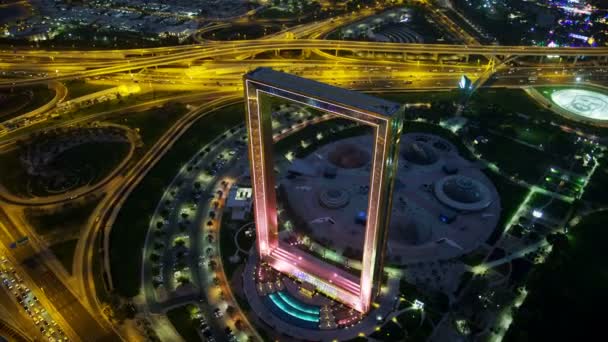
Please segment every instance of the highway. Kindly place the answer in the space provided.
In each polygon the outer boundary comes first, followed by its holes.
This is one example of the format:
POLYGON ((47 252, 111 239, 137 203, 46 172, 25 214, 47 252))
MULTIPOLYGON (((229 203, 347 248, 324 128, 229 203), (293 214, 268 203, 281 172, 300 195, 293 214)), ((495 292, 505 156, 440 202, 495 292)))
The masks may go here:
MULTIPOLYGON (((77 194, 83 196, 93 191, 107 193, 81 233, 74 257, 74 274, 77 281, 77 292, 85 295, 81 302, 54 273, 44 266, 46 250, 35 244, 22 245, 11 254, 37 287, 44 289, 44 295, 82 340, 116 340, 121 338, 108 325, 102 313, 102 306, 96 295, 94 278, 95 260, 103 257, 105 269, 109 270, 109 237, 112 226, 124 202, 149 171, 195 121, 216 108, 240 101, 242 97, 242 74, 259 66, 269 66, 347 88, 377 92, 415 89, 440 90, 454 88, 463 72, 474 80, 485 73, 492 86, 527 87, 529 74, 540 69, 539 84, 575 83, 580 69, 606 79, 605 72, 599 72, 607 62, 608 48, 559 48, 512 46, 483 46, 467 33, 452 24, 443 13, 434 13, 435 19, 467 44, 458 45, 438 44, 410 44, 322 40, 316 39, 344 24, 353 22, 373 13, 369 12, 306 24, 256 40, 222 42, 202 40, 200 44, 140 49, 83 51, 14 50, 0 51, 0 72, 23 70, 33 75, 18 79, 0 79, 0 87, 24 86, 51 83, 57 85, 66 80, 101 77, 118 84, 134 81, 153 84, 160 89, 183 89, 191 93, 153 100, 131 106, 83 116, 56 124, 41 124, 39 129, 16 132, 0 143, 2 149, 13 148, 16 140, 24 138, 32 132, 85 123, 115 115, 152 108, 170 101, 179 101, 184 103, 205 102, 179 119, 148 151, 132 168, 100 186, 77 194), (582 64, 578 66, 567 60, 560 64, 535 64, 512 71, 506 66, 496 72, 476 63, 444 64, 438 56, 458 57, 478 56, 505 61, 511 57, 545 57, 549 55, 572 58, 585 55, 598 61, 597 65, 582 64), (288 59, 280 57, 257 60, 256 55, 269 52, 277 54, 282 50, 313 51, 313 59, 288 59), (336 55, 336 51, 346 52, 346 56, 336 55), (413 57, 424 60, 405 59, 413 57)), ((0 209, 0 241, 6 246, 19 237, 21 231, 4 211, 0 209)), ((53 204, 68 202, 73 193, 53 197, 53 204)), ((62 101, 66 94, 59 91, 49 108, 62 101)), ((47 108, 35 113, 27 113, 32 116, 47 112, 47 108)), ((111 273, 106 273, 111 287, 111 273)))
POLYGON ((158 56, 131 58, 117 65, 72 72, 60 72, 41 78, 0 81, 0 86, 7 87, 18 85, 29 85, 47 82, 51 80, 58 81, 98 76, 139 69, 166 65, 187 63, 199 59, 227 57, 269 51, 292 50, 319 50, 359 52, 371 53, 398 54, 404 56, 408 54, 433 56, 437 55, 478 56, 548 56, 546 55, 599 57, 606 58, 608 54, 608 48, 554 48, 530 46, 479 46, 432 44, 412 44, 348 41, 341 41, 306 39, 272 39, 270 40, 234 41, 219 43, 210 43, 203 47, 199 46, 190 50, 173 52, 158 56))
MULTIPOLYGON (((45 254, 52 252, 45 250, 39 250, 35 248, 28 242, 11 250, 10 257, 23 273, 28 275, 34 286, 31 287, 41 301, 46 300, 46 307, 59 322, 69 322, 64 324, 66 331, 70 328, 77 335, 73 337, 83 341, 115 341, 119 338, 114 332, 100 325, 95 317, 90 313, 73 293, 61 282, 57 276, 44 265, 45 254)), ((23 236, 20 230, 2 209, 0 209, 0 227, 0 240, 4 248, 23 236)))

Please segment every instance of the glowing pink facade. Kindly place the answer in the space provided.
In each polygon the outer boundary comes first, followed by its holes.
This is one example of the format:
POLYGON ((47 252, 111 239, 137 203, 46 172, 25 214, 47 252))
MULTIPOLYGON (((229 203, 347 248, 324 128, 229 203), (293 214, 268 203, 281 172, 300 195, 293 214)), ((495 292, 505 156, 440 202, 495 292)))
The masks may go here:
POLYGON ((260 258, 276 269, 313 284, 319 290, 361 312, 367 312, 370 308, 373 296, 379 289, 390 213, 392 193, 403 114, 401 106, 384 100, 264 68, 259 68, 245 76, 245 95, 247 111, 247 126, 249 137, 249 153, 254 201, 254 212, 257 236, 257 246, 260 258), (263 100, 265 96, 273 96, 304 105, 370 126, 374 129, 375 142, 370 179, 370 187, 361 274, 360 278, 297 249, 279 242, 272 144, 271 110, 268 102, 263 100))

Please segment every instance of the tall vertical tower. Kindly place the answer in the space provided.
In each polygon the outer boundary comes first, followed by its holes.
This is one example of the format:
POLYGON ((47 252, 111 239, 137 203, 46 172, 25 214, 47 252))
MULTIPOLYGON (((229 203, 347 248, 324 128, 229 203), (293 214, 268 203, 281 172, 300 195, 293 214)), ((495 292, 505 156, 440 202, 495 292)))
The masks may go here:
POLYGON ((403 125, 403 111, 401 105, 381 99, 265 68, 259 68, 244 76, 250 163, 254 202, 254 212, 257 236, 257 247, 260 258, 279 271, 288 274, 313 285, 327 295, 361 312, 368 312, 374 295, 380 288, 385 248, 390 217, 392 193, 397 164, 398 147, 403 125), (270 97, 275 97, 319 110, 339 118, 355 121, 360 124, 370 126, 373 132, 374 142, 366 217, 360 278, 356 278, 352 274, 333 266, 314 256, 281 242, 279 238, 273 157, 273 148, 270 97))

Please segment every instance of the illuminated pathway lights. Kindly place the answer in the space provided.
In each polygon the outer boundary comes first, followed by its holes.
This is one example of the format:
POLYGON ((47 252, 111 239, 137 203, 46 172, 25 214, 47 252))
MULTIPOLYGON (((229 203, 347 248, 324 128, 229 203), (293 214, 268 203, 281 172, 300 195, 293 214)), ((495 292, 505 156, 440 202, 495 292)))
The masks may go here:
POLYGON ((318 290, 344 303, 361 312, 367 312, 370 308, 373 292, 379 290, 386 239, 399 142, 402 128, 403 112, 401 106, 391 102, 265 68, 258 68, 245 76, 245 97, 247 101, 247 126, 249 137, 249 152, 254 200, 258 251, 261 259, 280 271, 315 285, 318 290), (305 105, 347 119, 371 126, 374 132, 375 142, 368 203, 361 275, 359 279, 343 270, 290 246, 281 244, 279 240, 272 146, 271 107, 264 99, 268 95, 305 105))
POLYGON ((553 102, 563 109, 575 115, 595 121, 608 121, 608 96, 597 92, 581 89, 566 89, 562 90, 557 90, 550 95, 553 102))

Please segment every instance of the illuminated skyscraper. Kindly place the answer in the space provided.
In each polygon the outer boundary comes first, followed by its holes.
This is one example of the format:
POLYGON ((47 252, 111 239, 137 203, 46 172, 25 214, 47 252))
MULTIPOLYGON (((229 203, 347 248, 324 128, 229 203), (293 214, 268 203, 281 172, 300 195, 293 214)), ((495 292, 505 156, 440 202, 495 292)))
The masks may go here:
POLYGON ((278 270, 315 285, 319 291, 362 312, 367 312, 370 308, 372 298, 379 289, 390 213, 392 192, 397 163, 398 149, 403 123, 403 111, 400 105, 370 96, 264 68, 259 68, 244 76, 247 112, 247 126, 249 137, 249 152, 254 202, 254 211, 257 235, 257 246, 260 258, 278 270), (340 118, 356 121, 373 129, 374 145, 370 175, 369 194, 364 236, 362 266, 360 278, 280 241, 278 222, 272 145, 273 147, 270 96, 313 108, 340 118))

